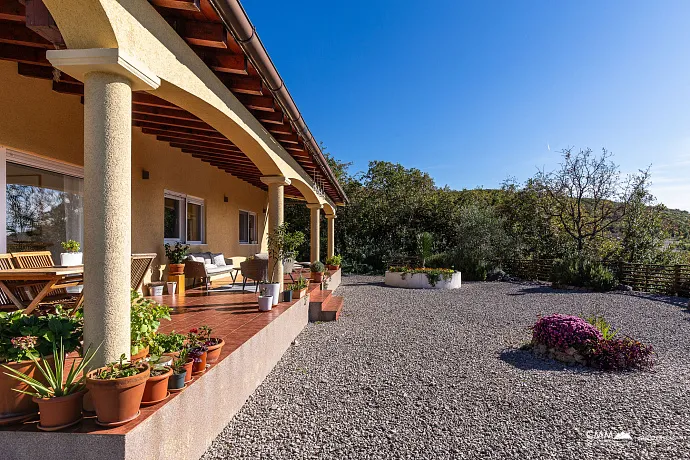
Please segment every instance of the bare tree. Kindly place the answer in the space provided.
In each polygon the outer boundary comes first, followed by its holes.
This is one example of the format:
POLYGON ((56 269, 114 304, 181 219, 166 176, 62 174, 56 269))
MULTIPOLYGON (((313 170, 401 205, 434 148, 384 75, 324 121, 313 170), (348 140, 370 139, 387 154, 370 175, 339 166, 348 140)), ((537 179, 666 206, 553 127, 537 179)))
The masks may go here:
POLYGON ((575 153, 569 148, 562 151, 563 161, 558 169, 548 173, 543 170, 538 171, 536 179, 543 197, 542 204, 547 214, 555 219, 564 232, 572 239, 578 252, 582 251, 588 243, 601 236, 625 217, 631 199, 639 193, 639 189, 646 187, 649 175, 647 171, 640 175, 630 176, 622 180, 618 166, 611 159, 613 155, 604 148, 600 156, 594 155, 591 149, 581 150, 575 153))

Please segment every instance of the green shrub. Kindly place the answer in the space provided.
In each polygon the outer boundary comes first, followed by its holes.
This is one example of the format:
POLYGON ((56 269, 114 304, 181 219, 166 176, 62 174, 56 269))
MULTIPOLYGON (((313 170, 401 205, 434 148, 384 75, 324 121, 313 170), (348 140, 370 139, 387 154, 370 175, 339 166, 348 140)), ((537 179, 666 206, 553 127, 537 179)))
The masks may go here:
POLYGON ((608 291, 614 289, 617 284, 617 281, 613 273, 600 262, 592 260, 585 256, 579 255, 569 255, 563 258, 555 260, 552 269, 550 281, 556 286, 563 286, 567 285, 585 287, 598 291, 608 291))

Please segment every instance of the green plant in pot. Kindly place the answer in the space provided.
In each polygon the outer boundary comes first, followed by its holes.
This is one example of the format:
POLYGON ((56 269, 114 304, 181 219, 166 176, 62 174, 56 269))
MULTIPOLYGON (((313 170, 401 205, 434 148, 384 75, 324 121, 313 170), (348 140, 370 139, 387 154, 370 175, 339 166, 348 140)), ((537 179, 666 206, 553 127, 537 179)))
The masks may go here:
POLYGON ((286 239, 288 235, 288 224, 284 223, 274 228, 269 234, 267 243, 270 265, 268 268, 268 279, 262 282, 260 287, 267 293, 266 296, 272 296, 272 305, 277 305, 280 299, 280 287, 281 281, 277 272, 279 265, 283 263, 291 255, 286 252, 286 239))
POLYGON ((152 356, 148 362, 150 366, 150 375, 146 382, 141 403, 142 406, 154 405, 163 401, 169 396, 168 389, 168 385, 169 379, 173 372, 171 367, 160 364, 160 356, 152 356))
POLYGON ((292 296, 297 299, 301 298, 306 294, 309 284, 309 280, 300 275, 298 279, 293 283, 288 285, 288 287, 292 292, 292 296))
POLYGON ((342 262, 342 256, 340 255, 334 255, 336 256, 328 257, 325 261, 325 263, 329 271, 336 271, 339 269, 342 262))
POLYGON ((184 273, 184 263, 189 250, 189 245, 183 244, 177 241, 173 246, 168 243, 165 244, 165 254, 169 261, 168 271, 170 275, 180 275, 184 273))
POLYGON ((312 279, 315 283, 321 283, 323 280, 323 275, 326 269, 325 265, 319 261, 315 261, 311 263, 310 268, 312 279))
POLYGON ((206 338, 204 334, 200 332, 198 328, 194 328, 189 331, 187 343, 188 353, 188 357, 193 360, 193 367, 192 371, 193 375, 199 375, 205 372, 207 359, 208 349, 206 342, 206 338))
POLYGON ((91 394, 92 401, 97 417, 97 423, 102 426, 111 427, 122 425, 138 417, 141 403, 147 381, 150 375, 150 366, 146 361, 133 362, 126 361, 126 355, 122 354, 119 360, 87 373, 86 385, 91 394))
POLYGON ((61 265, 66 266, 77 266, 83 264, 83 254, 80 250, 80 243, 74 240, 70 240, 61 243, 64 252, 60 254, 61 265))
MULTIPOLYGON (((58 304, 55 313, 38 316, 24 314, 20 311, 0 312, 0 363, 13 370, 43 383, 47 383, 38 368, 36 361, 41 362, 46 355, 45 360, 51 361, 54 344, 62 342, 66 354, 79 348, 83 327, 83 319, 80 310, 71 316, 58 304)), ((20 392, 31 390, 29 385, 12 377, 6 372, 0 372, 0 425, 26 420, 36 414, 38 407, 30 395, 20 392)))
POLYGON ((178 356, 174 358, 171 366, 172 370, 172 374, 168 381, 168 389, 172 391, 178 391, 184 388, 187 382, 187 375, 191 381, 193 362, 188 356, 188 349, 184 349, 180 351, 178 356))
POLYGON ((9 376, 29 386, 32 390, 13 390, 32 397, 33 401, 38 404, 40 413, 40 423, 37 428, 47 431, 55 431, 78 423, 82 418, 83 397, 86 390, 86 381, 85 372, 98 349, 91 351, 87 349, 81 360, 72 359, 71 366, 66 374, 66 353, 64 345, 61 340, 59 348, 53 344, 52 360, 39 360, 33 355, 29 356, 44 379, 39 380, 22 372, 5 365, 2 366, 9 371, 9 376))
POLYGON ((184 348, 186 341, 186 335, 174 332, 167 334, 157 332, 154 336, 151 344, 149 348, 149 353, 152 355, 156 355, 160 356, 164 355, 173 356, 173 357, 178 356, 180 351, 184 348))
POLYGON ((131 359, 134 361, 145 358, 149 351, 150 345, 154 342, 154 338, 162 320, 170 320, 170 307, 142 297, 136 290, 131 290, 131 359))

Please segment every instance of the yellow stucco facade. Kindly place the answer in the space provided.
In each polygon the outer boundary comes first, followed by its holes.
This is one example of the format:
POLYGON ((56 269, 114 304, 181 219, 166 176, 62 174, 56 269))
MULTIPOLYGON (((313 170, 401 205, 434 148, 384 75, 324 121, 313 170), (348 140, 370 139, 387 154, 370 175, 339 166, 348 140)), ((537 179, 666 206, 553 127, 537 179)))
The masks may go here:
MULTIPOLYGON (((192 250, 220 252, 237 260, 237 264, 247 256, 266 250, 266 214, 268 193, 161 141, 135 127, 132 132, 132 251, 136 253, 156 252, 158 256, 155 262, 153 279, 160 278, 166 263, 163 246, 164 192, 168 190, 204 199, 205 209, 206 245, 192 246, 192 250), (254 212, 257 216, 259 244, 239 244, 239 210, 254 212), (142 170, 149 171, 149 180, 142 179, 142 170)), ((0 60, 0 81, 13 91, 0 91, 0 106, 4 115, 0 118, 0 145, 74 165, 83 166, 84 123, 84 108, 78 96, 62 94, 53 91, 50 81, 21 76, 17 72, 17 64, 0 60)))

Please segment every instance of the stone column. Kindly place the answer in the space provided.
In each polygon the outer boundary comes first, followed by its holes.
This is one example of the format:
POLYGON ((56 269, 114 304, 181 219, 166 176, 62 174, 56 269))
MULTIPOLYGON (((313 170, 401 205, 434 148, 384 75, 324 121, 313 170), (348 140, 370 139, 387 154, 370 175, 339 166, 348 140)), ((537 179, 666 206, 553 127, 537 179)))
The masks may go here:
POLYGON ((92 364, 96 367, 118 359, 121 354, 130 355, 131 345, 130 306, 131 240, 131 173, 132 91, 154 90, 160 86, 160 79, 143 65, 117 48, 69 49, 47 51, 46 56, 53 66, 84 83, 84 342, 86 346, 101 347, 92 364))
POLYGON ((334 246, 335 232, 334 224, 336 216, 334 214, 330 215, 326 215, 327 223, 327 258, 333 257, 335 254, 334 246))
POLYGON ((84 345, 94 347, 102 344, 93 364, 97 366, 117 359, 123 353, 129 356, 131 343, 130 321, 131 211, 131 113, 132 94, 130 81, 125 77, 111 73, 93 72, 85 75, 84 88, 84 308, 84 345))
MULTIPOLYGON (((278 227, 284 223, 284 186, 291 183, 289 179, 281 176, 266 176, 261 178, 262 182, 268 185, 269 204, 268 211, 268 231, 269 235, 278 227)), ((283 260, 276 261, 270 253, 269 248, 269 257, 268 276, 270 281, 273 270, 273 281, 281 283, 279 292, 283 292, 283 280, 284 276, 283 267, 283 260)))
POLYGON ((323 206, 318 203, 310 203, 306 205, 311 210, 310 231, 311 241, 310 262, 312 262, 320 260, 320 210, 323 206))

